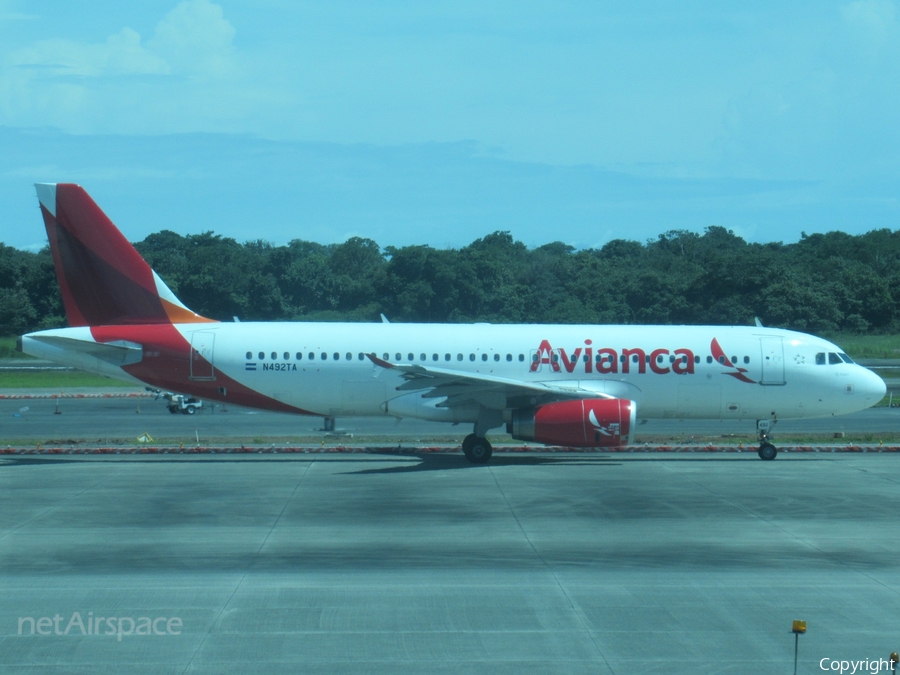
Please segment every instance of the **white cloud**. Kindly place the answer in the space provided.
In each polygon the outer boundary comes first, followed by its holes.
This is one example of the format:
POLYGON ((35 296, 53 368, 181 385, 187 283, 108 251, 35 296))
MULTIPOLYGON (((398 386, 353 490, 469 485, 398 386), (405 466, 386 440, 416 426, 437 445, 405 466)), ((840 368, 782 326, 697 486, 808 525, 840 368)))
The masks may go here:
POLYGON ((221 75, 230 71, 233 66, 233 41, 236 31, 230 22, 224 17, 222 8, 206 0, 185 0, 167 14, 157 26, 149 47, 177 69, 187 72, 221 75))
POLYGON ((153 37, 145 47, 142 43, 140 34, 127 26, 101 43, 88 43, 65 39, 42 40, 11 55, 7 63, 13 67, 38 69, 54 76, 100 77, 114 75, 162 75, 183 73, 214 75, 226 74, 232 65, 234 28, 223 16, 222 8, 206 0, 184 0, 166 15, 158 24, 153 37))
POLYGON ((94 77, 129 74, 166 74, 171 70, 164 60, 150 52, 141 45, 141 36, 135 31, 126 27, 116 34, 109 36, 104 43, 89 44, 63 39, 42 40, 11 55, 9 62, 11 67, 36 69, 38 75, 94 77))
POLYGON ((148 41, 132 28, 126 26, 99 43, 59 38, 39 40, 0 57, 0 124, 15 126, 54 126, 72 133, 159 133, 189 131, 245 131, 234 122, 244 118, 255 104, 268 98, 264 92, 256 92, 259 83, 241 81, 240 56, 233 47, 235 27, 225 18, 221 7, 207 0, 183 0, 160 20, 148 41))

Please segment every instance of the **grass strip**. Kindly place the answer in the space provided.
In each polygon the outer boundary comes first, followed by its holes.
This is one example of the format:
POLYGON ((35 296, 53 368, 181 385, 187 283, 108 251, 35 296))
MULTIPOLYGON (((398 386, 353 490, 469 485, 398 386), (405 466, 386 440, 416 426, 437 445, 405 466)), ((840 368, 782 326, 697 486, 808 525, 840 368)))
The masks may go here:
POLYGON ((136 388, 135 384, 121 381, 81 371, 0 371, 0 390, 11 389, 26 389, 30 388, 66 390, 76 388, 101 388, 105 389, 118 388, 136 388))

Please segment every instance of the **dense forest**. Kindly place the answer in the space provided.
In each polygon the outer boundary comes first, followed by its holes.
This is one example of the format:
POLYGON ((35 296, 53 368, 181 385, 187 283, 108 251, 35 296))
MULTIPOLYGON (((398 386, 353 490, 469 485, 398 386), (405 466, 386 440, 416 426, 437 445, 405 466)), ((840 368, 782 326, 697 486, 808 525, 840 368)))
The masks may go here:
MULTIPOLYGON (((898 332, 900 324, 900 231, 878 230, 856 236, 838 232, 805 236, 797 243, 750 244, 722 227, 709 227, 702 235, 685 231, 671 231, 645 243, 617 239, 598 249, 577 250, 559 241, 530 249, 506 232, 496 232, 459 249, 436 249, 429 246, 385 247, 357 236, 341 244, 323 245, 298 239, 279 247, 260 240, 242 243, 209 232, 185 237, 170 231, 155 233, 134 245, 186 305, 207 317, 229 320, 321 320, 378 321, 380 312, 397 322, 470 322, 682 324, 749 324, 758 316, 765 324, 820 333, 898 332)), ((0 336, 66 325, 49 251, 25 252, 0 244, 0 336)))

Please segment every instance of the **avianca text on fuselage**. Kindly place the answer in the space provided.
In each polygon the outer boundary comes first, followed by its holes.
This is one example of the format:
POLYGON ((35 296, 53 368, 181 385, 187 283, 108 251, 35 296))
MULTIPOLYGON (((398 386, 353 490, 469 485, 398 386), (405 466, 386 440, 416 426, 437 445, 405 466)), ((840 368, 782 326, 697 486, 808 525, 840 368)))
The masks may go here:
POLYGON ((554 349, 546 338, 533 354, 530 371, 535 372, 547 364, 553 372, 562 372, 561 367, 568 373, 574 373, 579 366, 586 373, 612 374, 616 373, 629 374, 633 372, 632 368, 636 369, 637 374, 645 374, 648 370, 652 373, 661 375, 670 374, 682 375, 695 374, 695 356, 691 349, 679 348, 672 350, 665 348, 654 349, 649 352, 640 348, 624 348, 619 351, 609 347, 594 347, 591 339, 585 339, 583 347, 576 347, 570 356, 564 348, 554 349))

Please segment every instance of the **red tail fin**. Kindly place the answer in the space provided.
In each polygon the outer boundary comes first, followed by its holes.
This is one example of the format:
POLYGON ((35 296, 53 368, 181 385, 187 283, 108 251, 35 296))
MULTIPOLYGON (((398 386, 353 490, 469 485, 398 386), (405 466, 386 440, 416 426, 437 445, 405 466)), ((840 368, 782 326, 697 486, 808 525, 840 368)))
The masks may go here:
POLYGON ((82 326, 137 324, 194 323, 212 321, 194 313, 183 305, 84 190, 78 184, 36 184, 38 195, 69 325, 82 326))

